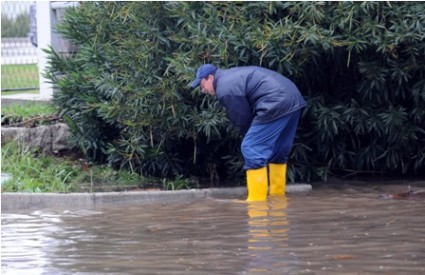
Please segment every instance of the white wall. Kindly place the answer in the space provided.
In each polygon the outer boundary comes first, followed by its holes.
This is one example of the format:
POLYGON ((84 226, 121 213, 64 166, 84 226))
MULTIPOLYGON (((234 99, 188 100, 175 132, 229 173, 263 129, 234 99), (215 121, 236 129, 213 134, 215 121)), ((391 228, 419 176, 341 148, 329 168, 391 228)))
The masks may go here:
POLYGON ((56 51, 60 53, 66 53, 70 44, 60 38, 54 30, 54 26, 56 25, 63 15, 63 9, 79 5, 78 1, 36 1, 37 21, 37 29, 38 51, 38 56, 40 95, 40 99, 51 99, 54 92, 54 88, 52 84, 48 83, 48 80, 43 77, 44 72, 48 65, 47 54, 42 49, 48 48, 50 45, 56 51))
POLYGON ((50 7, 50 1, 36 1, 37 34, 38 48, 37 53, 38 57, 39 77, 40 99, 51 99, 53 94, 54 89, 52 84, 48 83, 47 79, 43 77, 44 72, 48 65, 47 54, 41 49, 48 48, 52 43, 52 11, 50 7))

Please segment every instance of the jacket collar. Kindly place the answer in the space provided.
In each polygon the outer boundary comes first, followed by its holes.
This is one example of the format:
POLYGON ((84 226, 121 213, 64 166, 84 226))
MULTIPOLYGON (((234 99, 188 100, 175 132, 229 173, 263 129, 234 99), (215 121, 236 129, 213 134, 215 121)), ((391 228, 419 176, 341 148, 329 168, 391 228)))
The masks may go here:
POLYGON ((217 68, 216 73, 215 71, 213 85, 215 93, 217 93, 217 88, 216 90, 217 85, 217 82, 221 75, 222 71, 221 69, 217 68))

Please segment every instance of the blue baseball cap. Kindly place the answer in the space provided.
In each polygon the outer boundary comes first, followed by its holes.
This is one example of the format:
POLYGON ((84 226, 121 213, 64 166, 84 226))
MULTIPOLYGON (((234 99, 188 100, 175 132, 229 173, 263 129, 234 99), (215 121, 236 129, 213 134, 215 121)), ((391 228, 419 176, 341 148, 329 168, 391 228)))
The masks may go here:
POLYGON ((191 88, 195 88, 200 84, 201 80, 207 77, 212 74, 216 74, 215 73, 217 69, 218 68, 211 64, 204 64, 199 67, 196 73, 196 78, 190 85, 191 88))

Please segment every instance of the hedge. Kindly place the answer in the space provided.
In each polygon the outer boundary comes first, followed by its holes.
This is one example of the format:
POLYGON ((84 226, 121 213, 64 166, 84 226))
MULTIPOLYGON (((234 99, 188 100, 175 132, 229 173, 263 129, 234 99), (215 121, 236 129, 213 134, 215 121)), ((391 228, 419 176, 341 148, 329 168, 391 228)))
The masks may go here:
POLYGON ((215 99, 188 88, 198 66, 203 63, 213 63, 222 68, 247 65, 257 65, 275 70, 290 78, 297 84, 308 103, 303 112, 288 167, 289 181, 326 180, 329 176, 362 173, 411 176, 423 176, 425 168, 425 27, 425 2, 344 2, 82 2, 79 8, 69 9, 58 30, 62 35, 78 45, 78 51, 71 56, 61 56, 52 49, 46 49, 50 58, 50 67, 45 75, 60 89, 54 96, 54 102, 72 129, 74 142, 93 160, 109 163, 117 168, 128 169, 145 175, 162 177, 191 176, 224 182, 241 178, 243 161, 240 152, 241 136, 229 122, 223 109, 215 99))

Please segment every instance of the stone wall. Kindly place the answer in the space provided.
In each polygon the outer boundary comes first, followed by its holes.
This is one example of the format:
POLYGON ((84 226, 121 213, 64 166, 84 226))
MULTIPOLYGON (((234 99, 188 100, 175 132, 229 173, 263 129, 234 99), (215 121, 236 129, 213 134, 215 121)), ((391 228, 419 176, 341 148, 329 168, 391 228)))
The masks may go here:
POLYGON ((1 143, 2 145, 8 142, 15 141, 19 143, 27 146, 31 148, 38 149, 45 154, 55 154, 63 150, 72 149, 68 142, 69 133, 69 129, 67 125, 62 123, 51 125, 44 125, 32 128, 18 127, 1 127, 1 143))

